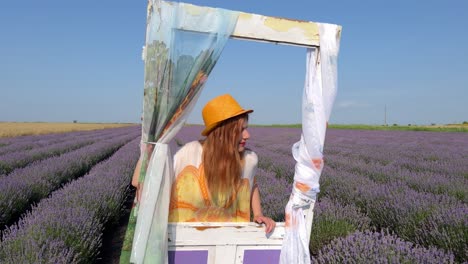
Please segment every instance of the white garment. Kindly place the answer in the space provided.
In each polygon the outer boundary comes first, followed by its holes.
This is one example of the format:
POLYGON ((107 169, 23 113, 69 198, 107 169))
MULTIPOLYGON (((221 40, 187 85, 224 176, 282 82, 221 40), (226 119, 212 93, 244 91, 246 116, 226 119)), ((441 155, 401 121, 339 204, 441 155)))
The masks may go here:
MULTIPOLYGON (((175 177, 187 166, 192 165, 198 169, 202 161, 202 157, 203 147, 199 141, 193 141, 185 144, 182 148, 178 150, 174 156, 173 162, 174 166, 174 173, 175 177)), ((243 169, 242 178, 248 179, 250 184, 250 188, 252 191, 258 160, 258 158, 255 152, 246 149, 244 152, 244 156, 245 164, 243 169)))

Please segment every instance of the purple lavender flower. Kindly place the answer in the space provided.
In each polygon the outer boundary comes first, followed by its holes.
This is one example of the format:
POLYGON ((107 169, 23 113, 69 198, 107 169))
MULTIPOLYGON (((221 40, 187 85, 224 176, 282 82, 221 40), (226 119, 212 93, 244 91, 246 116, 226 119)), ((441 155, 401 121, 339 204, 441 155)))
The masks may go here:
POLYGON ((111 224, 120 216, 123 204, 130 190, 129 185, 134 167, 139 156, 139 138, 127 144, 119 150, 107 160, 98 164, 86 175, 69 183, 43 200, 29 212, 23 216, 19 222, 3 231, 0 244, 0 263, 41 263, 45 260, 55 263, 92 263, 96 258, 102 243, 102 234, 105 226, 111 224))
POLYGON ((454 263, 454 259, 453 255, 432 247, 427 249, 409 242, 404 241, 393 235, 388 234, 384 232, 357 231, 357 232, 346 237, 333 240, 330 244, 326 246, 319 251, 318 256, 312 259, 312 263, 425 263, 429 264, 454 263))
POLYGON ((107 158, 124 144, 134 138, 135 135, 129 134, 107 139, 77 150, 69 152, 60 156, 47 159, 42 161, 36 162, 24 168, 15 170, 14 172, 5 177, 0 178, 0 219, 0 229, 5 225, 9 224, 28 208, 32 202, 36 202, 45 197, 52 191, 58 188, 63 184, 86 173, 93 166, 100 161, 107 158))
POLYGON ((315 203, 314 212, 314 217, 312 225, 309 248, 312 255, 317 255, 319 250, 333 239, 339 237, 345 236, 358 230, 363 231, 370 228, 371 219, 360 212, 359 208, 353 205, 342 205, 336 201, 326 198, 322 198, 319 202, 315 203))

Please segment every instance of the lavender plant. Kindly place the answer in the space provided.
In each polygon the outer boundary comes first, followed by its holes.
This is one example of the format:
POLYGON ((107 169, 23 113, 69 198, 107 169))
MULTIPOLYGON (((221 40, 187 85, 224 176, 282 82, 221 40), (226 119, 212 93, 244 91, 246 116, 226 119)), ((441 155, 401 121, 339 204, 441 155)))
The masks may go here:
POLYGON ((420 223, 420 227, 415 230, 415 241, 420 244, 426 246, 434 245, 439 248, 448 250, 454 252, 456 259, 461 262, 468 260, 468 213, 468 207, 464 204, 458 207, 450 208, 443 208, 434 212, 420 223))
POLYGON ((394 235, 383 232, 358 231, 344 238, 338 238, 334 240, 329 244, 321 249, 316 257, 312 259, 312 263, 422 263, 429 264, 454 263, 454 255, 432 247, 428 249, 400 239, 394 235))
POLYGON ((122 135, 126 134, 133 133, 138 130, 139 126, 130 126, 128 127, 112 128, 99 130, 89 131, 81 131, 62 133, 47 134, 41 135, 25 136, 21 136, 10 138, 0 138, 0 145, 4 142, 2 147, 0 147, 0 155, 3 155, 9 153, 21 151, 25 151, 54 144, 82 138, 105 136, 122 135))
POLYGON ((108 157, 124 144, 134 138, 136 135, 125 135, 119 137, 101 141, 86 147, 64 154, 60 156, 47 159, 21 169, 16 170, 6 177, 0 178, 0 228, 10 224, 34 202, 36 202, 45 197, 52 191, 59 188, 63 184, 86 173, 93 166, 100 161, 108 157))
POLYGON ((14 152, 10 153, 0 156, 0 174, 7 174, 14 170, 14 169, 23 167, 34 161, 41 160, 50 157, 59 155, 94 143, 94 140, 81 140, 83 141, 71 142, 66 142, 55 144, 52 146, 48 146, 40 148, 33 149, 26 152, 14 152))
POLYGON ((115 137, 129 134, 129 132, 135 132, 136 130, 131 131, 127 130, 116 130, 111 133, 106 131, 94 134, 87 134, 78 138, 73 138, 69 135, 63 140, 57 143, 53 142, 47 142, 50 144, 45 144, 41 147, 37 147, 23 151, 13 151, 3 155, 0 155, 0 177, 4 174, 8 174, 14 169, 26 166, 32 162, 58 155, 89 145, 97 141, 104 140, 110 137, 115 137))
POLYGON ((43 200, 29 212, 16 224, 3 231, 0 246, 0 263, 43 263, 47 260, 51 263, 91 263, 95 260, 102 242, 102 235, 104 228, 118 219, 124 202, 129 192, 129 185, 134 167, 139 156, 139 139, 135 139, 120 149, 109 159, 95 166, 87 175, 71 182, 52 194, 49 198, 43 200))
POLYGON ((335 238, 339 237, 343 237, 358 230, 363 231, 369 229, 371 226, 371 219, 360 212, 359 208, 353 205, 342 205, 336 201, 327 198, 323 198, 319 202, 315 203, 314 212, 314 216, 310 239, 310 244, 309 248, 312 255, 317 255, 319 250, 335 238))
MULTIPOLYGON (((327 135, 325 151, 325 168, 321 178, 321 188, 320 199, 329 197, 344 205, 355 205, 371 219, 372 229, 388 228, 404 239, 426 246, 434 245, 455 253, 458 261, 466 261, 467 230, 466 217, 466 197, 468 164, 465 160, 468 156, 468 136, 463 133, 447 133, 383 131, 329 130, 327 135), (451 212, 451 219, 444 219, 441 212, 451 212)), ((293 166, 290 161, 290 147, 300 136, 300 130, 263 128, 251 128, 252 144, 260 159, 259 165, 265 172, 285 180, 290 180, 293 166)))
POLYGON ((279 222, 283 222, 285 218, 285 214, 284 209, 288 201, 291 189, 291 186, 288 181, 282 178, 278 178, 274 172, 264 170, 261 168, 257 169, 256 182, 258 186, 261 197, 261 201, 263 212, 263 214, 268 216, 274 220, 279 222))

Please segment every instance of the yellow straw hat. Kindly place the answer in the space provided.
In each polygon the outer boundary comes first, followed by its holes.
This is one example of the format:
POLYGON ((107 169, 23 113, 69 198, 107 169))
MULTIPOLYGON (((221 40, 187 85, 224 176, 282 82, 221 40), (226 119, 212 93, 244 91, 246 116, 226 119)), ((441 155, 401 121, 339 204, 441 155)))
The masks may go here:
POLYGON ((200 133, 204 136, 208 135, 211 130, 213 129, 224 120, 241 115, 245 113, 250 113, 254 110, 246 110, 241 107, 238 103, 232 96, 228 94, 224 94, 213 99, 206 104, 202 110, 202 114, 205 125, 205 129, 200 133))

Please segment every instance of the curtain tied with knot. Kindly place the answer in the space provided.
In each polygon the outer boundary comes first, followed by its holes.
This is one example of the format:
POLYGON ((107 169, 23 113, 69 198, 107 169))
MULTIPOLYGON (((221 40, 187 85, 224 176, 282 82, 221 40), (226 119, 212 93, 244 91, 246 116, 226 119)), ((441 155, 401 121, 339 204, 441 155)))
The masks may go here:
POLYGON ((280 263, 285 264, 294 263, 301 264, 310 263, 309 243, 310 229, 304 215, 304 209, 313 208, 319 191, 319 180, 324 165, 323 152, 326 128, 331 112, 337 89, 337 59, 339 48, 339 31, 337 25, 325 24, 319 24, 320 48, 312 48, 307 50, 306 76, 302 101, 302 134, 300 140, 293 145, 292 150, 293 157, 296 161, 294 182, 291 195, 285 209, 285 223, 286 231, 280 255, 280 263))
POLYGON ((167 227, 170 190, 174 177, 171 152, 167 144, 182 127, 198 98, 209 74, 215 65, 228 39, 234 30, 239 15, 235 12, 211 7, 208 12, 200 12, 199 7, 188 4, 149 0, 147 21, 146 42, 143 57, 145 61, 145 74, 141 150, 140 188, 142 188, 140 203, 136 203, 132 210, 122 251, 120 263, 167 263, 167 227), (184 30, 186 25, 195 25, 200 32, 184 30))

